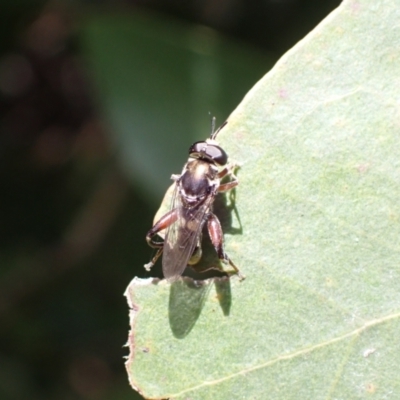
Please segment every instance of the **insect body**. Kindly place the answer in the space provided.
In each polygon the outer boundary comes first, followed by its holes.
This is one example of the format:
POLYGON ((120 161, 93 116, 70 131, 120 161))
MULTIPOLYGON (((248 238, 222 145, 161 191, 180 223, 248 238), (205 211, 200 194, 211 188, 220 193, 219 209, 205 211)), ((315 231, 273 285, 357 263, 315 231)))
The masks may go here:
POLYGON ((228 157, 226 153, 217 143, 215 139, 219 131, 226 123, 214 133, 215 119, 213 119, 213 128, 210 138, 205 141, 196 142, 189 149, 189 158, 180 175, 172 175, 175 185, 170 211, 159 219, 146 235, 146 240, 150 246, 158 249, 153 259, 144 267, 149 270, 163 252, 162 264, 164 276, 169 280, 173 280, 182 274, 188 264, 193 266, 201 259, 201 239, 202 229, 205 222, 213 245, 220 260, 231 265, 242 280, 243 278, 239 270, 225 252, 223 245, 223 234, 219 219, 212 213, 212 208, 215 197, 219 192, 225 192, 237 186, 239 182, 234 174, 235 165, 227 165, 228 157), (163 241, 156 241, 155 236, 165 229, 165 236, 163 241), (228 175, 232 178, 228 183, 220 183, 221 179, 228 175))

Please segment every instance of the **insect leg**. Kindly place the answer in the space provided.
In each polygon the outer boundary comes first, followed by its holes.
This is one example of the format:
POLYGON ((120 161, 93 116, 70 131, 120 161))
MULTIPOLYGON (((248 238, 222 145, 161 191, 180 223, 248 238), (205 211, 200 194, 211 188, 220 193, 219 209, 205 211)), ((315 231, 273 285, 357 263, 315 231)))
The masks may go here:
POLYGON ((234 165, 229 165, 221 170, 218 174, 218 178, 221 179, 227 175, 229 174, 231 176, 232 180, 229 182, 220 185, 218 189, 219 192, 224 192, 229 190, 235 187, 239 184, 238 178, 235 176, 234 171, 239 165, 232 164, 234 165))
POLYGON ((177 220, 178 216, 178 209, 173 209, 166 214, 162 217, 160 219, 149 231, 146 236, 146 240, 150 247, 157 248, 156 254, 149 263, 145 264, 145 269, 149 271, 150 269, 155 263, 162 253, 163 249, 164 241, 158 241, 154 240, 154 236, 161 231, 165 229, 177 220))
POLYGON ((218 192, 225 192, 230 190, 237 186, 239 184, 238 180, 233 180, 235 181, 232 181, 222 184, 218 187, 218 192))
POLYGON ((148 232, 146 236, 146 240, 149 246, 156 248, 163 248, 164 241, 160 242, 154 240, 154 236, 161 231, 165 229, 177 220, 178 216, 178 209, 173 209, 160 218, 157 222, 148 232))
POLYGON ((144 267, 147 271, 151 271, 150 270, 154 265, 158 259, 161 255, 163 250, 163 247, 159 247, 155 255, 150 261, 150 262, 145 264, 144 267))
POLYGON ((245 278, 240 272, 238 268, 224 251, 223 240, 223 234, 220 222, 216 216, 212 213, 209 213, 207 221, 207 225, 210 238, 220 260, 225 263, 229 263, 236 273, 241 281, 245 278))
POLYGON ((218 173, 218 178, 220 179, 226 176, 227 174, 232 173, 232 172, 235 167, 236 166, 233 166, 229 165, 225 167, 220 171, 218 173))

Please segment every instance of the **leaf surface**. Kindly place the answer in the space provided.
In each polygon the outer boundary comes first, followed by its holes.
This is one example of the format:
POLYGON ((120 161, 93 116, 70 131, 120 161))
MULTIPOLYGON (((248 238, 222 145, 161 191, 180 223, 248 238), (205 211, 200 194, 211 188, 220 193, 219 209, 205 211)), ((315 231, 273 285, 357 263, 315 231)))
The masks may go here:
POLYGON ((399 281, 400 219, 400 90, 400 9, 394 0, 347 0, 283 57, 276 65, 247 95, 230 117, 219 137, 220 143, 232 159, 244 163, 238 174, 240 182, 235 198, 239 219, 233 211, 224 223, 227 252, 247 278, 242 283, 235 277, 197 284, 187 279, 173 283, 133 280, 127 290, 131 311, 130 353, 127 368, 132 385, 148 398, 195 399, 329 399, 400 398, 399 360, 400 300, 399 281))

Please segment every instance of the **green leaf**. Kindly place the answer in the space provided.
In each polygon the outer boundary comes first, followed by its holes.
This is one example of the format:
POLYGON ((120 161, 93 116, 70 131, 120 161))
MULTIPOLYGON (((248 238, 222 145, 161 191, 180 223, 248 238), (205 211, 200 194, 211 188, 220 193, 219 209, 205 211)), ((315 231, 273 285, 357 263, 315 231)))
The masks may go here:
POLYGON ((188 279, 173 283, 133 280, 127 290, 131 311, 130 353, 127 368, 131 384, 147 398, 196 399, 329 399, 400 398, 399 360, 400 274, 399 260, 400 240, 400 91, 400 9, 397 1, 389 0, 346 1, 282 59, 248 94, 231 116, 218 139, 233 160, 242 162, 235 202, 241 222, 232 211, 228 227, 241 228, 225 235, 227 252, 248 278, 241 282, 235 277, 196 284, 188 279))

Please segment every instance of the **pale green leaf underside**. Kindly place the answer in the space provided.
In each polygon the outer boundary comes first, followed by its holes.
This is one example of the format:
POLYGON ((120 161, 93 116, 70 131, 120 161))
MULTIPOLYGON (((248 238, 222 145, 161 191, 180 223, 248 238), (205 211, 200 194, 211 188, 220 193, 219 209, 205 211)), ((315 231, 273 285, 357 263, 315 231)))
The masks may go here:
MULTIPOLYGON (((186 286, 184 282, 149 284, 133 280, 127 293, 135 309, 132 313, 131 352, 127 365, 131 383, 147 397, 194 399, 319 399, 400 398, 399 358, 400 354, 400 218, 400 8, 397 0, 346 1, 301 42, 281 59, 271 72, 254 87, 231 116, 219 139, 231 158, 244 164, 239 173, 240 184, 236 194, 236 204, 244 233, 225 235, 227 252, 247 277, 243 283, 234 278, 200 287, 186 286)), ((240 225, 233 214, 232 227, 240 225)))

